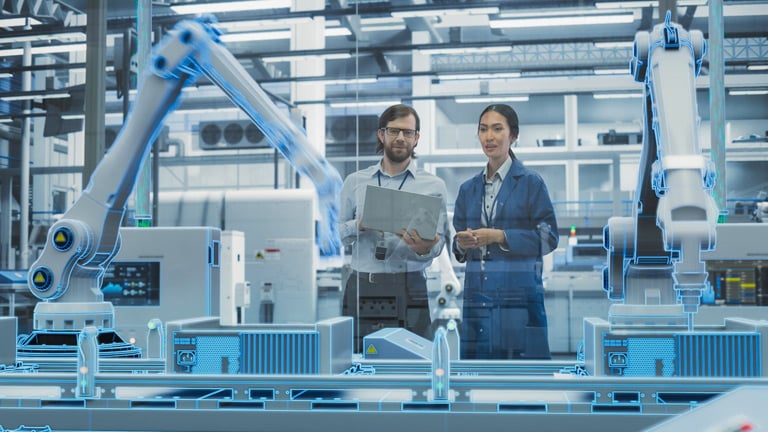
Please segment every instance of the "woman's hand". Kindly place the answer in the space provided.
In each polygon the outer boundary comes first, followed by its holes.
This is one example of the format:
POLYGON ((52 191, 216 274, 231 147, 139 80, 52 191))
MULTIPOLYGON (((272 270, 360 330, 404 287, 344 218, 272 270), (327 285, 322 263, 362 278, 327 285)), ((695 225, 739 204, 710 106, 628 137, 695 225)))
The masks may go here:
POLYGON ((478 248, 495 243, 500 243, 504 244, 506 241, 503 230, 491 228, 480 228, 478 229, 469 229, 465 231, 457 232, 456 236, 459 247, 465 250, 478 248))

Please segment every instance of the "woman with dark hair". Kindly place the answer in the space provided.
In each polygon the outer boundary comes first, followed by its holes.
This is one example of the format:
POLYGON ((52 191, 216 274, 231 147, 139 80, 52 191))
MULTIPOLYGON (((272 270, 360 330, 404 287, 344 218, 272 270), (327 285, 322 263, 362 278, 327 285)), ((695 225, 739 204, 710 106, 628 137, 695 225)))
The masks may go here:
POLYGON ((542 277, 542 256, 554 250, 558 243, 557 224, 554 211, 545 183, 539 175, 523 166, 511 149, 519 134, 518 116, 513 108, 504 104, 489 105, 481 114, 478 125, 478 139, 488 160, 482 171, 462 184, 455 203, 453 222, 456 233, 452 243, 452 250, 458 261, 466 263, 464 286, 464 302, 461 334, 461 359, 508 359, 512 358, 541 359, 550 358, 542 277))

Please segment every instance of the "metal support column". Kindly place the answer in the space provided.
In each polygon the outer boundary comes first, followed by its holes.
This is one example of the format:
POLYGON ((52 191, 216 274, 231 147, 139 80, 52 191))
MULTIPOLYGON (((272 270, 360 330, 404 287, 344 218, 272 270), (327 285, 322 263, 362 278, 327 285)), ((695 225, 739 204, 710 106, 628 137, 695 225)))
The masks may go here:
POLYGON ((88 0, 87 15, 86 44, 87 44, 86 59, 85 112, 85 143, 84 154, 83 187, 86 188, 96 167, 103 157, 105 148, 105 97, 106 87, 105 83, 106 49, 106 8, 100 0, 88 0))
MULTIPOLYGON (((18 268, 26 269, 28 265, 28 241, 30 206, 30 166, 31 126, 31 118, 25 116, 22 121, 20 164, 20 187, 19 204, 20 210, 18 262, 18 268)), ((32 65, 31 44, 28 40, 24 45, 22 65, 26 67, 32 65)), ((31 90, 31 85, 32 75, 30 71, 24 71, 22 74, 22 90, 26 92, 31 90)), ((31 101, 27 100, 23 102, 24 106, 24 114, 31 113, 31 101)), ((28 18, 25 30, 31 29, 31 25, 28 18)), ((9 206, 9 216, 11 209, 9 206)))
POLYGON ((12 191, 14 176, 10 175, 3 175, 0 179, 0 265, 3 268, 15 268, 15 262, 13 254, 12 239, 12 206, 13 200, 12 191))
MULTIPOLYGON (((134 192, 135 208, 135 212, 134 216, 137 226, 151 226, 153 214, 150 201, 150 191, 152 187, 152 167, 150 163, 151 158, 148 153, 141 168, 134 192)), ((137 0, 137 17, 138 27, 137 31, 138 45, 137 52, 139 77, 138 81, 139 91, 142 84, 141 76, 146 66, 146 62, 151 50, 152 20, 152 9, 151 0, 137 0)), ((154 150, 150 153, 155 155, 158 153, 154 150)), ((158 160, 155 156, 154 161, 158 160)))
POLYGON ((710 158, 715 166, 716 182, 713 191, 713 196, 720 210, 721 221, 727 216, 727 206, 725 136, 725 97, 723 43, 724 38, 723 5, 722 0, 709 0, 709 50, 708 48, 710 86, 709 90, 711 149, 710 158))

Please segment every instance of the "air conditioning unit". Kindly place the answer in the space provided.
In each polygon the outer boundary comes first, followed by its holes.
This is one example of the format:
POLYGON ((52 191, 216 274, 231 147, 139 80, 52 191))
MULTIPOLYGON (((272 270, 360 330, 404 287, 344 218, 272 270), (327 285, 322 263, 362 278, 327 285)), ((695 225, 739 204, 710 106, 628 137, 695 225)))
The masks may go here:
POLYGON ((239 149, 251 149, 268 148, 270 147, 263 133, 254 123, 249 120, 241 120, 237 121, 204 121, 199 123, 199 149, 206 150, 239 149))
POLYGON ((359 143, 359 152, 365 154, 373 154, 378 142, 377 137, 378 117, 374 115, 357 116, 329 116, 326 120, 326 156, 348 156, 356 154, 356 147, 359 143))

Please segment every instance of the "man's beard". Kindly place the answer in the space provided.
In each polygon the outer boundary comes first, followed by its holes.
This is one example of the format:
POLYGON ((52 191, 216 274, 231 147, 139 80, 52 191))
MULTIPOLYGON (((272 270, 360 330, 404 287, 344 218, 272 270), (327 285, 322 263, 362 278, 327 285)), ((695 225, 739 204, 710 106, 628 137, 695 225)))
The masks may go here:
POLYGON ((406 149, 405 153, 397 153, 389 146, 385 146, 384 151, 386 155, 389 160, 395 163, 400 163, 405 161, 409 159, 412 155, 412 149, 406 149))

